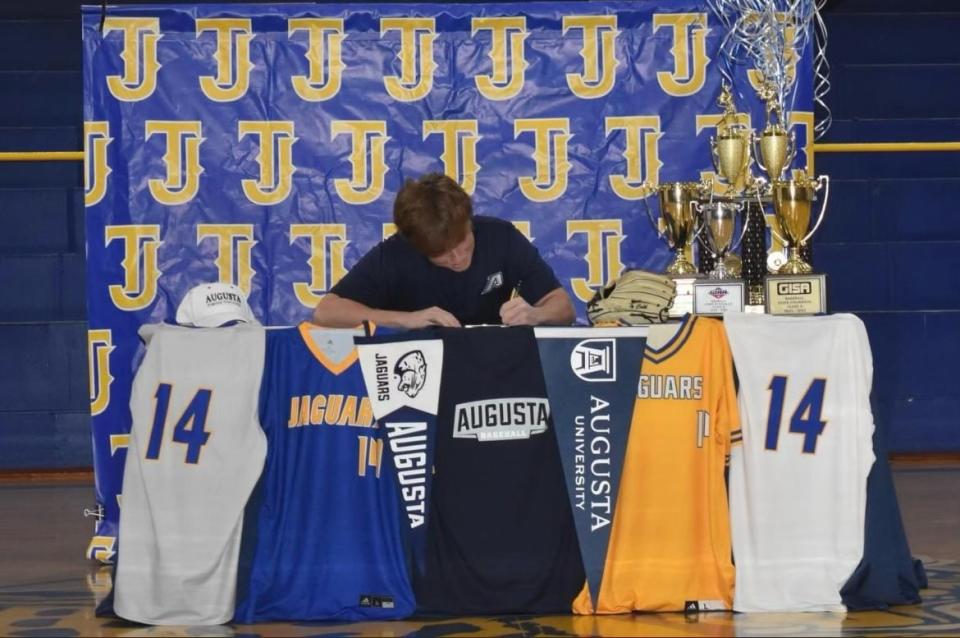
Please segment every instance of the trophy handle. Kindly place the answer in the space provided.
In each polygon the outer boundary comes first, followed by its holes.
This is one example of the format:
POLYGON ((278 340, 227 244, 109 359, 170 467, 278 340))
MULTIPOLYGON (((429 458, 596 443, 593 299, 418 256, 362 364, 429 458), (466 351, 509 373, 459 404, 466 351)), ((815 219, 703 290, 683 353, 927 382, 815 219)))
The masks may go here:
POLYGON ((737 205, 737 213, 743 212, 744 216, 741 233, 735 244, 728 248, 729 252, 734 252, 739 248, 746 234, 750 216, 750 209, 746 202, 739 202, 737 205))
MULTIPOLYGON (((702 236, 706 226, 702 216, 702 211, 703 207, 698 200, 691 201, 691 207, 693 207, 697 213, 696 218, 698 223, 695 226, 694 234, 692 236, 691 241, 696 240, 713 255, 713 252, 707 242, 705 242, 702 236)), ((711 205, 712 203, 712 193, 711 195, 711 205)))
POLYGON ((829 195, 829 175, 822 175, 816 180, 820 183, 818 189, 823 187, 824 193, 823 203, 821 207, 821 212, 814 226, 804 237, 799 243, 801 245, 806 243, 815 233, 821 224, 824 218, 829 195))
POLYGON ((797 147, 796 142, 796 137, 794 131, 791 129, 788 136, 788 148, 785 165, 785 169, 789 172, 792 164, 796 156, 797 147))
POLYGON ((769 173, 767 167, 763 164, 760 143, 760 137, 756 135, 752 136, 753 158, 754 163, 765 173, 769 173))
MULTIPOLYGON (((786 246, 790 245, 790 241, 777 232, 776 227, 776 223, 772 223, 768 225, 772 235, 776 237, 782 244, 786 246)), ((759 190, 758 188, 757 195, 757 200, 760 207, 761 214, 763 214, 763 205, 759 190)), ((774 215, 774 222, 776 222, 776 215, 774 215)), ((771 189, 773 183, 771 181, 771 189)), ((770 204, 774 206, 776 204, 770 204)))
MULTIPOLYGON (((695 228, 691 241, 698 240, 703 233, 706 226, 702 221, 701 212, 701 206, 699 201, 695 200, 691 202, 691 206, 695 208, 698 214, 698 218, 701 222, 698 228, 695 228)), ((711 198, 710 203, 713 204, 713 197, 711 193, 711 198)))
MULTIPOLYGON (((653 216, 647 200, 656 192, 652 184, 645 182, 641 185, 649 188, 650 191, 647 196, 641 198, 640 200, 648 218, 655 231, 657 234, 658 238, 663 238, 665 233, 659 229, 659 225, 653 216)), ((668 244, 671 243, 668 236, 668 244)), ((670 247, 673 248, 672 244, 670 247)))

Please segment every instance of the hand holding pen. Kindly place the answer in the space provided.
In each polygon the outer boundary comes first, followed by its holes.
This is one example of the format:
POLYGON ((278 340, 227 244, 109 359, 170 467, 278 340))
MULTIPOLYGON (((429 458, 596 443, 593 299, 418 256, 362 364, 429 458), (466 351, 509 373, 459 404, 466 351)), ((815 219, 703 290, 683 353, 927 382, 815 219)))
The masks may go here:
POLYGON ((503 324, 508 326, 521 325, 536 325, 536 308, 528 303, 520 294, 520 289, 523 283, 518 281, 516 285, 511 292, 510 299, 501 306, 500 311, 500 316, 503 324))

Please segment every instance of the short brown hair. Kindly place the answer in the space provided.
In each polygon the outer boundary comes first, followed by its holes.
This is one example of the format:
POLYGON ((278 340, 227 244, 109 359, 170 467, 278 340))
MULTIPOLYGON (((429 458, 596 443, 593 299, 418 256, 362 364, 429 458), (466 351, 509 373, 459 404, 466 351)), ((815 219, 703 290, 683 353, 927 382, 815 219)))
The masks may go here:
POLYGON ((435 257, 453 248, 466 238, 472 214, 472 205, 470 197, 455 180, 442 173, 429 173, 416 180, 407 180, 396 197, 393 212, 393 219, 399 233, 421 253, 429 257, 435 257))

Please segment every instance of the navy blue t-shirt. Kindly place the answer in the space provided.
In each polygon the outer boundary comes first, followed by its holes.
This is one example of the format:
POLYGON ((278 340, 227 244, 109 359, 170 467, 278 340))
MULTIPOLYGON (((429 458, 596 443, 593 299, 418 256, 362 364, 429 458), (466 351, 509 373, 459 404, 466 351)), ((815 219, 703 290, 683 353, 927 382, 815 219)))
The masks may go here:
POLYGON ((490 217, 474 216, 472 221, 476 247, 468 270, 457 272, 434 265, 398 233, 381 242, 367 253, 330 291, 337 295, 380 310, 415 311, 437 306, 451 313, 463 324, 501 324, 499 310, 519 283, 521 296, 532 305, 561 285, 552 270, 544 261, 535 247, 510 222, 490 217))

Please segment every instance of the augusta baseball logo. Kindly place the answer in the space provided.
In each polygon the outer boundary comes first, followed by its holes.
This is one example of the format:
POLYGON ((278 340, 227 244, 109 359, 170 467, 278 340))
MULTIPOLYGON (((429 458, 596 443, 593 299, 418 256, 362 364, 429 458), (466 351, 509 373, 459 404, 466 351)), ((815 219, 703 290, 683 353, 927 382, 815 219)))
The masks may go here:
POLYGON ((492 442, 517 439, 528 439, 532 435, 543 433, 548 429, 549 407, 547 399, 539 398, 505 398, 470 402, 457 405, 455 409, 453 437, 457 439, 475 439, 481 442, 492 442))
POLYGON ((415 398, 423 388, 426 381, 427 367, 424 355, 420 350, 414 350, 403 355, 395 364, 393 374, 400 379, 397 388, 411 398, 415 398))
POLYGON ((717 287, 712 290, 710 290, 708 294, 714 298, 718 300, 723 299, 729 293, 725 288, 717 287))

